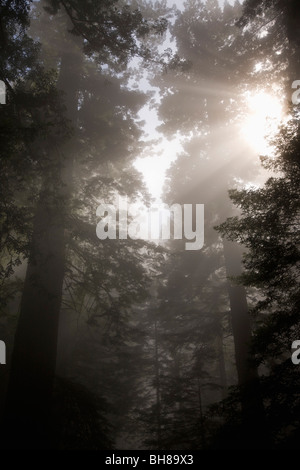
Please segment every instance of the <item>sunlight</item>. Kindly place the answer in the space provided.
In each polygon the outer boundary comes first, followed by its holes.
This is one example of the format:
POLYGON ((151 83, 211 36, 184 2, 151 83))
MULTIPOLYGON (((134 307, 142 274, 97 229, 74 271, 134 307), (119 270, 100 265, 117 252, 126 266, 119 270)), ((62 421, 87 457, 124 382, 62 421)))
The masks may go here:
POLYGON ((262 91, 254 94, 248 93, 246 99, 249 110, 249 114, 242 124, 242 134, 250 146, 258 153, 262 155, 269 154, 272 150, 272 146, 268 143, 268 139, 275 135, 279 125, 283 117, 283 109, 280 100, 272 95, 262 91))
POLYGON ((146 148, 144 152, 146 156, 142 155, 141 157, 137 158, 134 164, 135 168, 139 170, 143 175, 144 181, 151 196, 155 198, 157 202, 161 201, 162 193, 167 171, 174 160, 176 160, 178 154, 182 149, 181 143, 179 137, 176 137, 172 140, 164 139, 160 142, 146 148))

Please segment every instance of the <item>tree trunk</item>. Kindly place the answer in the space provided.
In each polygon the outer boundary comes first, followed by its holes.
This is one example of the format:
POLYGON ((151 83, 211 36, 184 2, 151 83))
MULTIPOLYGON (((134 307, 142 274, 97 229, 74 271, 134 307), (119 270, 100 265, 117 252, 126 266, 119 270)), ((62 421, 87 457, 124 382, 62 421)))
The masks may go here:
MULTIPOLYGON (((257 377, 257 372, 255 368, 250 366, 249 362, 249 347, 251 340, 251 327, 246 296, 246 292, 244 287, 229 279, 227 286, 230 303, 231 313, 231 321, 234 339, 236 363, 239 385, 242 385, 252 380, 257 377)), ((223 240, 224 253, 227 276, 232 277, 238 276, 242 273, 241 262, 241 256, 239 246, 235 243, 223 240)))
MULTIPOLYGON (((5 447, 12 449, 45 449, 52 448, 51 418, 52 394, 56 363, 58 328, 62 296, 65 265, 65 219, 67 214, 73 155, 69 153, 72 146, 70 142, 60 148, 59 157, 57 147, 46 148, 45 152, 49 158, 51 167, 46 173, 37 208, 35 218, 28 265, 21 302, 20 313, 15 339, 4 420, 6 432, 5 447)), ((74 120, 77 110, 76 70, 74 71, 78 54, 65 53, 62 60, 58 87, 64 90, 66 94, 67 117, 74 120)))
POLYGON ((220 324, 219 331, 217 335, 217 345, 218 357, 218 361, 220 380, 221 387, 222 399, 225 399, 227 395, 227 376, 226 371, 224 354, 223 337, 223 331, 222 324, 220 324))
POLYGON ((157 321, 155 318, 154 325, 154 334, 155 334, 154 338, 155 342, 155 375, 156 397, 156 413, 157 435, 157 448, 160 449, 161 444, 162 440, 161 427, 161 401, 160 378, 159 361, 158 340, 157 321))
POLYGON ((47 193, 41 195, 36 214, 31 253, 27 270, 21 304, 20 314, 15 338, 7 400, 6 410, 8 446, 12 448, 47 448, 49 444, 49 421, 51 409, 52 388, 55 370, 58 323, 61 302, 64 273, 64 233, 61 213, 54 204, 49 203, 49 197, 47 193))
MULTIPOLYGON (((245 288, 237 284, 229 278, 228 283, 228 290, 231 312, 231 321, 234 339, 236 363, 238 378, 238 384, 240 388, 242 413, 242 421, 243 431, 240 437, 240 444, 242 448, 259 448, 266 449, 270 444, 270 440, 269 433, 266 426, 264 408, 259 389, 259 382, 257 370, 250 362, 251 324, 249 316, 245 288)), ((228 277, 239 276, 242 272, 242 267, 240 247, 235 243, 223 240, 226 270, 228 277)))
POLYGON ((205 431, 204 424, 203 410, 202 403, 202 398, 201 387, 200 378, 198 374, 197 375, 197 389, 198 397, 199 417, 199 432, 201 441, 201 445, 202 449, 205 449, 206 445, 205 431))

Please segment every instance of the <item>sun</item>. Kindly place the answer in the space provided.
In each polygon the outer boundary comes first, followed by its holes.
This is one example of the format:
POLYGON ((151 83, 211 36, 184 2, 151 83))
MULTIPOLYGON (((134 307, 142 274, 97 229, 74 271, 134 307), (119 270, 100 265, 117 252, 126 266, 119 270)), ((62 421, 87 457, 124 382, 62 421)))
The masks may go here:
POLYGON ((263 91, 254 93, 248 92, 246 98, 246 102, 248 109, 248 115, 242 123, 241 126, 241 132, 244 138, 251 147, 258 153, 262 155, 269 155, 272 151, 272 147, 268 141, 271 137, 275 135, 282 120, 283 116, 283 108, 282 104, 278 98, 263 91))

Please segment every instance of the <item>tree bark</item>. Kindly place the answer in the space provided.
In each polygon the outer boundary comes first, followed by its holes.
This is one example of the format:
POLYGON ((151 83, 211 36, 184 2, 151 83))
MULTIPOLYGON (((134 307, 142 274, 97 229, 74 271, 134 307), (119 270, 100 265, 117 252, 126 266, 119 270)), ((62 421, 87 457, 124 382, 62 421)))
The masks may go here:
MULTIPOLYGON (((251 327, 246 296, 246 292, 244 287, 235 283, 235 282, 228 278, 227 288, 230 302, 231 314, 231 322, 233 333, 235 349, 235 353, 238 381, 239 385, 242 385, 252 380, 257 377, 257 370, 249 364, 249 348, 251 340, 251 327)), ((225 239, 223 242, 224 252, 226 271, 229 278, 241 275, 242 271, 241 264, 241 256, 238 245, 225 239)))
POLYGON ((222 325, 221 323, 219 331, 217 335, 217 340, 218 362, 219 370, 221 389, 222 399, 225 399, 227 395, 227 376, 226 371, 224 354, 223 337, 223 332, 222 325))
POLYGON ((154 325, 154 330, 155 352, 155 377, 156 399, 156 413, 157 435, 157 439, 158 449, 160 448, 162 440, 161 425, 161 401, 160 378, 159 361, 158 340, 157 321, 155 318, 154 325))
MULTIPOLYGON (((259 381, 257 369, 250 361, 251 325, 248 308, 245 288, 235 283, 232 279, 228 279, 228 290, 231 312, 231 321, 233 333, 235 350, 235 355, 242 410, 242 432, 240 438, 240 444, 242 448, 257 448, 265 449, 270 446, 270 436, 266 425, 264 408, 259 388, 259 381)), ((235 243, 223 239, 225 263, 228 278, 238 276, 242 273, 242 265, 240 247, 235 243)))
POLYGON ((61 302, 64 273, 64 232, 61 214, 53 204, 49 203, 48 194, 41 194, 36 214, 31 253, 27 270, 21 304, 20 314, 15 338, 7 400, 6 413, 8 446, 12 448, 47 448, 49 444, 49 421, 51 413, 52 389, 55 371, 58 322, 61 302))
MULTIPOLYGON (((70 153, 73 145, 71 141, 59 149, 48 142, 49 146, 45 150, 50 162, 50 168, 46 172, 35 216, 28 265, 21 302, 20 313, 14 344, 4 420, 4 424, 6 431, 5 448, 14 449, 46 449, 52 447, 51 417, 52 397, 56 363, 58 329, 63 287, 65 264, 65 223, 68 207, 72 174, 72 160, 74 156, 70 153)), ((76 69, 78 54, 65 53, 62 58, 58 87, 65 91, 66 117, 73 120, 77 112, 77 90, 76 69)))

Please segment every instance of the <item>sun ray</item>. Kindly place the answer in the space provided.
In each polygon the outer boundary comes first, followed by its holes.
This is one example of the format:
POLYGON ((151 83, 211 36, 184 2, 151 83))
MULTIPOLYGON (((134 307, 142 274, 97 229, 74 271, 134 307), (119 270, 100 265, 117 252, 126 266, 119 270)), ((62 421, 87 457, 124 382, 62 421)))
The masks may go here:
POLYGON ((266 155, 272 153, 272 147, 268 140, 276 134, 283 117, 283 107, 279 99, 274 96, 263 91, 254 93, 248 92, 246 98, 246 100, 249 111, 248 115, 242 123, 241 128, 241 133, 248 144, 257 152, 262 155, 266 155))

